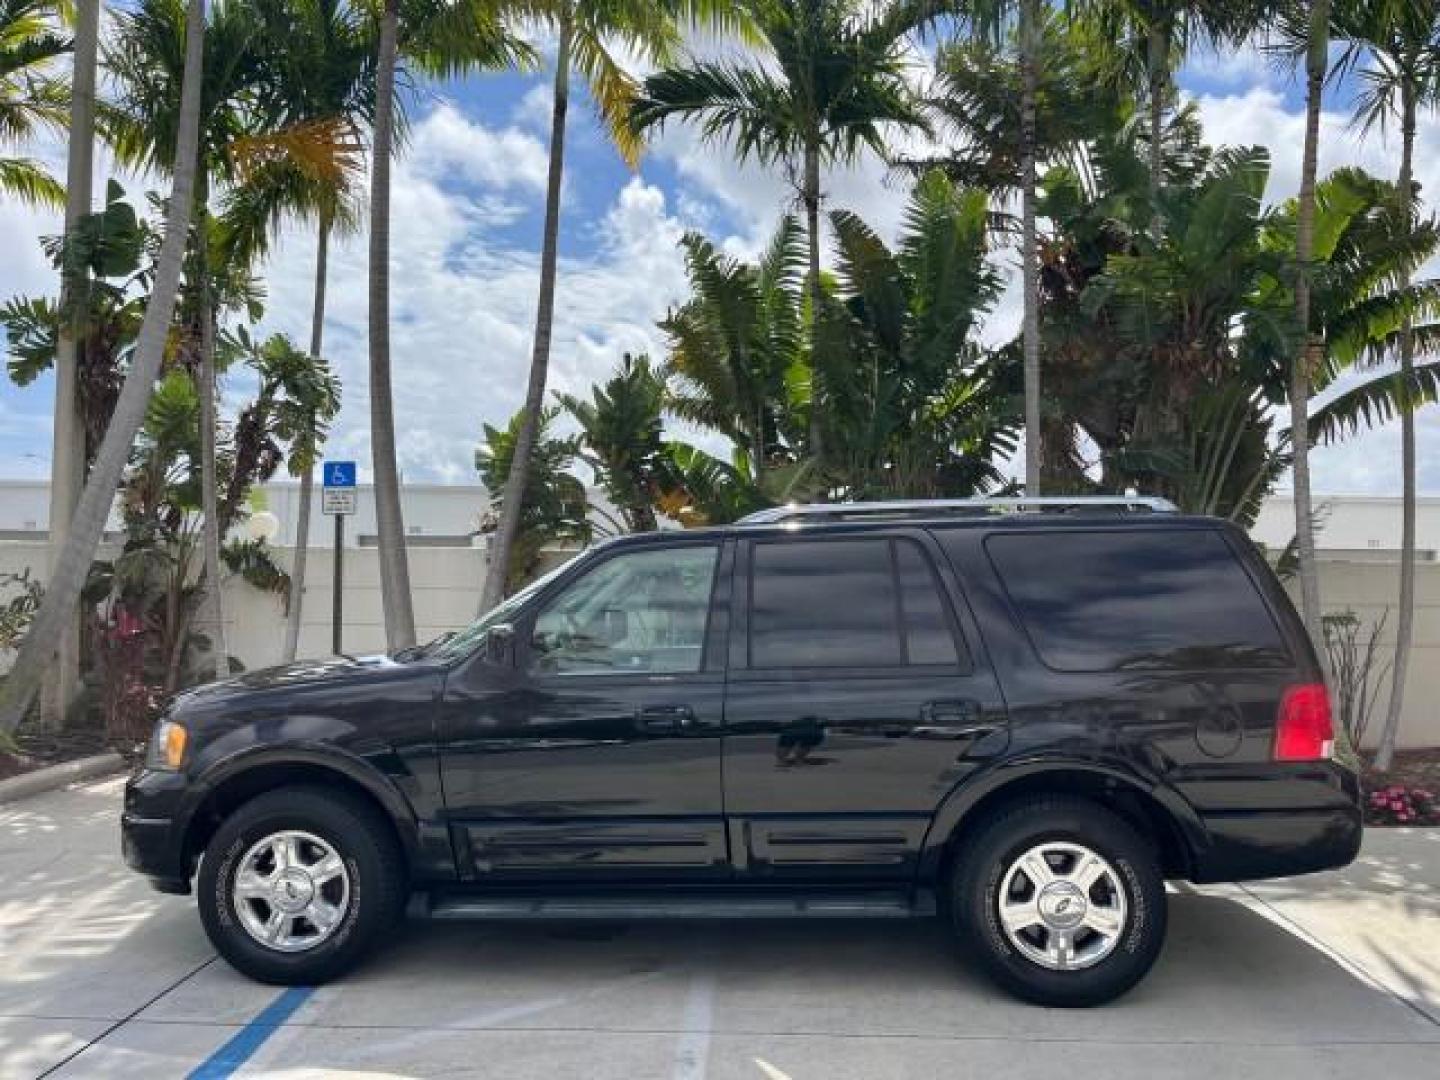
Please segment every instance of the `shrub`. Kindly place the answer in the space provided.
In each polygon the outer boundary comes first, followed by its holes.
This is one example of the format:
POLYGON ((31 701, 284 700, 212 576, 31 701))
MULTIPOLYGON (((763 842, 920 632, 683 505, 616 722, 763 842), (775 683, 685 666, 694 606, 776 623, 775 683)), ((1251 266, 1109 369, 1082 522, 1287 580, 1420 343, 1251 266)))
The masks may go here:
POLYGON ((1370 791, 1366 800, 1366 819, 1368 823, 1382 825, 1405 825, 1418 826, 1440 824, 1440 799, 1428 790, 1396 783, 1370 791))

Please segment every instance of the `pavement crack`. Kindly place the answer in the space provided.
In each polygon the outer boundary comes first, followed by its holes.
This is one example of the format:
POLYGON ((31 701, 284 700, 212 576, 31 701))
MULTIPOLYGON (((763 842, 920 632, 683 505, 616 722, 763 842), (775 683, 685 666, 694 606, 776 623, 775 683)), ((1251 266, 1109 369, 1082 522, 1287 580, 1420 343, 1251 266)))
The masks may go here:
POLYGON ((96 1045, 133 1020, 146 1010, 198 974, 217 960, 219 956, 213 955, 181 976, 135 1008, 129 1013, 112 1023, 95 1037, 86 1042, 71 1053, 39 1074, 35 1080, 42 1080, 53 1075, 96 1045))

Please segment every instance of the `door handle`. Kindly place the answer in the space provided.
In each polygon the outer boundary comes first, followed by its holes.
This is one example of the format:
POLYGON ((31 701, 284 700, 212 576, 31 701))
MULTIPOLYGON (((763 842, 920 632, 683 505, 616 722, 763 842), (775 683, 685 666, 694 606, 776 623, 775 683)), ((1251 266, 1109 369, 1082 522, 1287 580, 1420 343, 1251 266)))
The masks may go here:
POLYGON ((678 732, 695 725, 695 714, 689 705, 668 705, 666 706, 646 706, 637 710, 637 726, 641 732, 656 734, 665 734, 678 732))
POLYGON ((964 699, 926 702, 920 709, 922 732, 931 736, 949 739, 979 738, 1001 727, 1000 723, 985 719, 980 703, 973 700, 964 699))
POLYGON ((980 719, 982 711, 979 702, 971 699, 929 701, 923 704, 920 709, 922 721, 929 723, 949 723, 953 722, 972 723, 980 719))

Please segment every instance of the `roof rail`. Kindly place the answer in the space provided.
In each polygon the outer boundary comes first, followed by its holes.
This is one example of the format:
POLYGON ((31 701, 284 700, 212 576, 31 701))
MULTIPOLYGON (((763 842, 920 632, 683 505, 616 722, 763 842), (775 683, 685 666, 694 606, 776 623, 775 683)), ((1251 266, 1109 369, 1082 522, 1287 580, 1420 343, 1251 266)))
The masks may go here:
POLYGON ((748 525, 769 524, 806 520, 852 520, 880 517, 932 517, 953 514, 1078 513, 1095 510, 1137 513, 1176 513, 1179 508, 1169 500, 1158 497, 1130 496, 1083 496, 1085 497, 983 498, 849 502, 826 504, 793 504, 760 510, 740 519, 738 524, 748 525))

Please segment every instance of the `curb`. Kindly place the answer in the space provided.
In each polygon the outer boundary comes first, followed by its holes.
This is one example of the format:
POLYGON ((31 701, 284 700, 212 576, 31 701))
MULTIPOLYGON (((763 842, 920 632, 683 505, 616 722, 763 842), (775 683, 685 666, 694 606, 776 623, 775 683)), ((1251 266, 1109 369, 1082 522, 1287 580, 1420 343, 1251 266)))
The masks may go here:
POLYGON ((117 772, 124 768, 124 759, 117 753, 107 752, 41 768, 0 782, 0 804, 25 798, 59 788, 71 783, 117 772))

